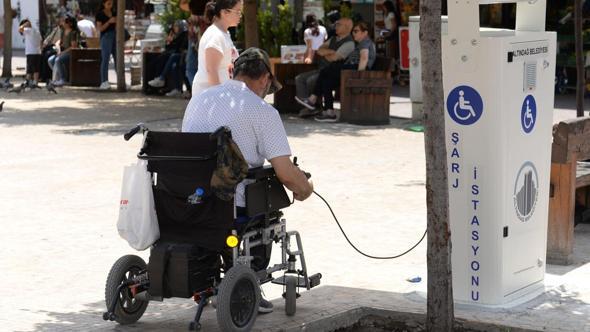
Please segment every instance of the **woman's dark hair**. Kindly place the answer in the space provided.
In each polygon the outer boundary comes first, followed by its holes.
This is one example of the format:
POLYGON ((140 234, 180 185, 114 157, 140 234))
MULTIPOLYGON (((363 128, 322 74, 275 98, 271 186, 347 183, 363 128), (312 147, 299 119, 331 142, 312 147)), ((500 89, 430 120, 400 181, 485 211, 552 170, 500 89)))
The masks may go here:
POLYGON ((360 21, 358 22, 353 26, 359 28, 362 32, 368 31, 368 27, 367 23, 363 22, 364 21, 360 21))
POLYGON ((205 11, 205 15, 210 22, 213 22, 213 17, 220 17, 220 15, 222 10, 227 10, 231 9, 237 5, 241 0, 217 0, 215 1, 211 1, 206 4, 205 11))
POLYGON ((395 13, 395 6, 392 0, 386 0, 383 4, 383 6, 387 12, 388 13, 395 13))
POLYGON ((103 11, 105 9, 104 4, 104 3, 108 1, 109 0, 102 0, 99 6, 98 12, 103 11))
POLYGON ((78 30, 77 21, 75 17, 69 14, 65 16, 65 23, 70 25, 72 29, 72 30, 76 31, 78 30))
POLYGON ((312 35, 314 36, 318 36, 320 32, 319 29, 319 24, 317 19, 315 15, 313 14, 308 14, 306 17, 306 26, 311 29, 312 35))
POLYGON ((31 23, 30 20, 25 18, 26 19, 21 20, 19 24, 19 26, 21 26, 26 23, 29 22, 27 23, 31 23))

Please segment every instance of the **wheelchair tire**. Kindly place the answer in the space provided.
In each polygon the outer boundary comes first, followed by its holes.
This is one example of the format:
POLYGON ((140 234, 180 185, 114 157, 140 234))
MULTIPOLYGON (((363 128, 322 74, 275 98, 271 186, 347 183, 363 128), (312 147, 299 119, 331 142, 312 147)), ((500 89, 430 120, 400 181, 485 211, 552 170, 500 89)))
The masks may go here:
POLYGON ((286 276, 285 279, 285 312, 287 316, 291 316, 295 315, 296 311, 296 300, 297 296, 296 291, 297 283, 298 281, 296 277, 292 276, 286 276))
POLYGON ((256 320, 261 297, 259 284, 256 275, 252 269, 243 265, 236 265, 230 269, 225 275, 218 289, 217 302, 217 319, 220 329, 225 332, 247 331, 251 330, 256 320))
MULTIPOLYGON (((115 294, 119 285, 129 278, 139 274, 139 272, 146 269, 146 264, 142 258, 134 255, 127 255, 120 258, 115 262, 108 275, 105 288, 105 298, 107 309, 109 309, 116 294, 115 294)), ((118 301, 114 311, 115 315, 115 321, 122 325, 132 324, 139 320, 147 308, 149 301, 143 301, 135 299, 127 287, 120 292, 118 301)))

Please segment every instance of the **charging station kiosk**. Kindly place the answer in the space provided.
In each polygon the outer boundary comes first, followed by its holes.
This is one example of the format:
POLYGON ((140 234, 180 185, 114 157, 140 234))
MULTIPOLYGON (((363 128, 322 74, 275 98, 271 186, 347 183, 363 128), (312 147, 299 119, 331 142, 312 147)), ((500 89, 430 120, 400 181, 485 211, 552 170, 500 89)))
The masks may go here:
POLYGON ((526 301, 544 292, 544 281, 547 231, 556 48, 556 32, 545 32, 546 0, 507 1, 495 0, 448 0, 448 34, 442 37, 446 138, 448 158, 449 199, 452 246, 453 289, 455 302, 489 306, 509 306, 526 301), (479 28, 479 6, 494 3, 517 3, 516 30, 479 28))
MULTIPOLYGON (((422 108, 423 104, 422 81, 421 53, 419 35, 420 16, 409 16, 409 50, 410 64, 409 68, 410 84, 410 98, 412 106, 412 119, 422 120, 423 116, 423 112, 422 108)), ((448 28, 448 16, 441 16, 441 34, 446 36, 448 28)))

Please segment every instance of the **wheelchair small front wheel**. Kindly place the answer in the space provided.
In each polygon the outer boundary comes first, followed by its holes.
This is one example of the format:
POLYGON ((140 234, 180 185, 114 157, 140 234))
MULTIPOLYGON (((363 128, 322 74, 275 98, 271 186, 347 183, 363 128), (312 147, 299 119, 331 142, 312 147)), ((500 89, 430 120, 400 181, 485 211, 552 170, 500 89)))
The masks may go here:
POLYGON ((217 302, 217 318, 218 324, 222 331, 228 332, 241 331, 251 331, 257 317, 258 309, 261 297, 259 283, 253 270, 247 266, 241 265, 236 265, 230 269, 225 275, 218 289, 217 302))
POLYGON ((105 288, 105 300, 108 311, 116 297, 118 297, 114 312, 114 320, 123 325, 134 323, 139 320, 147 308, 149 301, 140 300, 135 298, 131 292, 130 288, 124 287, 117 295, 117 290, 120 285, 130 279, 138 275, 142 271, 146 269, 146 264, 143 259, 135 255, 127 255, 120 258, 115 262, 108 275, 105 288))
POLYGON ((287 316, 293 316, 296 312, 296 299, 297 297, 296 290, 298 279, 293 276, 285 276, 285 312, 287 316))

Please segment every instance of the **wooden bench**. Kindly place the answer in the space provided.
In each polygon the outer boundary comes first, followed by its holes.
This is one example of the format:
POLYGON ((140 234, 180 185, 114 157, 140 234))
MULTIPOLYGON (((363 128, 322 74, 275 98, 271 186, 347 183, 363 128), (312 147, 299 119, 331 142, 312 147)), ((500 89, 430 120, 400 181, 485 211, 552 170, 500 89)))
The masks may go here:
POLYGON ((552 162, 551 168, 548 231, 547 242, 547 262, 551 264, 570 265, 573 261, 574 221, 576 198, 576 189, 578 189, 578 198, 585 193, 590 183, 590 167, 585 163, 579 163, 580 160, 590 159, 590 117, 581 117, 560 122, 553 127, 552 162))
POLYGON ((391 67, 393 59, 379 56, 376 59, 372 70, 367 71, 343 70, 341 76, 340 91, 341 113, 341 121, 353 124, 366 125, 380 125, 389 124, 390 118, 389 114, 390 98, 392 86, 391 67))
POLYGON ((97 48, 87 48, 85 49, 72 49, 69 67, 70 79, 70 84, 73 86, 85 86, 98 87, 101 83, 100 71, 101 55, 101 50, 97 48))
POLYGON ((296 102, 294 98, 296 95, 296 88, 295 77, 300 74, 306 72, 316 69, 316 65, 311 64, 293 63, 274 63, 274 74, 277 79, 283 86, 283 88, 274 94, 274 106, 280 113, 291 113, 298 112, 303 107, 296 102))

